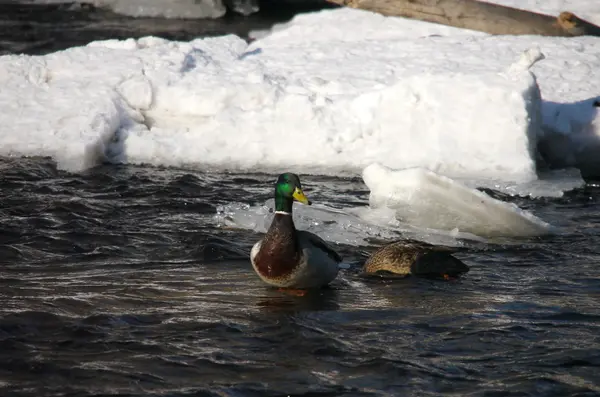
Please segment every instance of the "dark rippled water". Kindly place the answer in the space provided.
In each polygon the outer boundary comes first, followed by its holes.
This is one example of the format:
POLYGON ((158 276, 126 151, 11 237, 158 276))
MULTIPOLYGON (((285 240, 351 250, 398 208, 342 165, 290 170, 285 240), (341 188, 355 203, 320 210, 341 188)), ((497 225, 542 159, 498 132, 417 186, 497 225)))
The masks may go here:
MULTIPOLYGON (((5 396, 591 396, 600 395, 600 190, 590 187, 559 199, 534 200, 518 199, 517 203, 565 229, 562 235, 502 245, 478 245, 459 256, 472 267, 470 273, 456 281, 412 279, 382 282, 360 279, 354 268, 342 272, 331 288, 298 298, 265 287, 251 269, 247 253, 260 235, 248 230, 225 229, 215 224, 216 206, 233 202, 261 204, 271 195, 274 175, 219 174, 170 169, 118 166, 101 167, 80 175, 58 172, 47 159, 13 160, 0 160, 0 395, 5 396)), ((341 208, 366 202, 367 190, 360 180, 303 176, 304 186, 314 200, 341 208)), ((348 261, 359 262, 366 247, 338 247, 348 261)))

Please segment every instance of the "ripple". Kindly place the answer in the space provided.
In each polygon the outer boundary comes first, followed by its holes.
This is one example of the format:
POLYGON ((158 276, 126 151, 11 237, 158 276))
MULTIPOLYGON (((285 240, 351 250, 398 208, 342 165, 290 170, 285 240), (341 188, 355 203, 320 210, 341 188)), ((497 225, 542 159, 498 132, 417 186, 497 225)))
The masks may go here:
MULTIPOLYGON (((368 247, 338 246, 352 266, 342 272, 330 288, 311 292, 300 298, 265 286, 252 271, 248 253, 260 234, 251 231, 217 228, 212 221, 218 204, 262 202, 271 195, 273 175, 204 173, 185 170, 125 166, 99 167, 77 176, 57 171, 50 162, 39 160, 0 160, 0 179, 4 182, 0 198, 0 395, 60 395, 279 396, 284 395, 327 396, 466 395, 471 396, 598 395, 597 375, 600 359, 597 262, 600 254, 595 219, 600 217, 600 190, 580 191, 559 199, 526 200, 528 206, 551 217, 566 219, 565 233, 546 238, 469 245, 460 256, 471 265, 471 272, 453 282, 426 279, 374 280, 360 277, 360 264, 377 242, 367 242, 368 247)), ((305 176, 310 195, 334 209, 366 204, 366 190, 360 179, 305 176)))

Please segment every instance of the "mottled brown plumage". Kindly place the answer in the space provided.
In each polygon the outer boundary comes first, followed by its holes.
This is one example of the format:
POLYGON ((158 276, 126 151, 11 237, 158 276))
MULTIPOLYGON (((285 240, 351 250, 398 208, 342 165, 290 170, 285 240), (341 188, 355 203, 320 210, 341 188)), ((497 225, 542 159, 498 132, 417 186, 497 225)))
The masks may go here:
POLYGON ((403 240, 388 244, 378 249, 368 258, 363 267, 363 271, 368 274, 380 274, 391 273, 395 276, 421 275, 426 276, 444 275, 453 276, 468 272, 469 267, 461 261, 451 255, 461 249, 444 246, 438 246, 414 240, 403 240))

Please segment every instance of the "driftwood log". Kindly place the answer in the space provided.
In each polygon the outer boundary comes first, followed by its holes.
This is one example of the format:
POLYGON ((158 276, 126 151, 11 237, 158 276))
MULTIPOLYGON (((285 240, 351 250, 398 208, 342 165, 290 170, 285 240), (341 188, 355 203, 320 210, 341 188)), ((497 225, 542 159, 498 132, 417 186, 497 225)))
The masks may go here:
POLYGON ((542 14, 475 0, 326 0, 332 3, 345 6, 367 10, 389 16, 398 16, 410 18, 499 35, 534 35, 570 37, 587 35, 594 36, 600 36, 600 27, 582 19, 567 11, 563 12, 557 17, 542 14))

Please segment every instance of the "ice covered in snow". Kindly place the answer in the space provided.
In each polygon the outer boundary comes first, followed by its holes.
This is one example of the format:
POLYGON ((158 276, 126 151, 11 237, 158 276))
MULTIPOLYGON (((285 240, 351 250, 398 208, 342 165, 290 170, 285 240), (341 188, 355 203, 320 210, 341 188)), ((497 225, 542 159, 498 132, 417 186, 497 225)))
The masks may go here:
POLYGON ((240 38, 230 36, 183 43, 175 43, 157 39, 99 42, 42 57, 11 56, 0 58, 0 67, 3 73, 1 96, 3 108, 0 139, 5 153, 53 155, 63 168, 78 163, 67 159, 82 155, 94 141, 107 141, 116 133, 127 135, 118 160, 170 165, 202 164, 214 166, 241 168, 295 166, 301 169, 328 172, 341 169, 357 172, 371 161, 378 160, 395 167, 423 165, 452 172, 501 173, 509 178, 532 179, 534 170, 531 156, 527 101, 535 96, 535 83, 528 73, 513 79, 499 75, 492 69, 463 74, 425 58, 407 65, 382 48, 365 61, 368 51, 360 46, 347 44, 358 53, 340 65, 336 60, 349 57, 347 50, 340 53, 315 49, 309 57, 304 48, 281 49, 255 43, 250 49, 240 38), (89 119, 82 125, 64 124, 75 117, 89 119), (498 155, 488 149, 490 141, 499 143, 498 155), (473 117, 476 107, 487 119, 473 117), (460 151, 457 156, 450 149, 452 145, 460 151), (461 95, 465 92, 476 92, 480 95, 461 95), (99 126, 97 119, 107 121, 99 126))
POLYGON ((350 9, 335 9, 296 17, 291 23, 250 44, 235 36, 200 39, 185 43, 153 38, 104 41, 39 57, 13 55, 0 57, 0 154, 52 156, 63 169, 80 170, 102 161, 278 171, 282 169, 327 174, 343 172, 357 174, 374 161, 395 169, 422 167, 447 176, 473 180, 490 180, 515 185, 536 181, 536 147, 541 147, 546 162, 561 166, 580 166, 583 158, 592 159, 598 135, 594 100, 600 91, 597 63, 600 56, 600 42, 595 38, 497 37, 396 18, 350 9), (547 57, 528 69, 539 49, 547 57))
POLYGON ((369 205, 372 209, 387 208, 395 211, 395 218, 402 222, 418 227, 465 232, 484 237, 513 236, 524 237, 541 235, 551 232, 550 225, 528 212, 521 209, 514 204, 497 200, 478 190, 470 188, 458 182, 425 169, 417 168, 395 171, 374 162, 363 171, 363 180, 370 190, 369 205))

